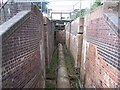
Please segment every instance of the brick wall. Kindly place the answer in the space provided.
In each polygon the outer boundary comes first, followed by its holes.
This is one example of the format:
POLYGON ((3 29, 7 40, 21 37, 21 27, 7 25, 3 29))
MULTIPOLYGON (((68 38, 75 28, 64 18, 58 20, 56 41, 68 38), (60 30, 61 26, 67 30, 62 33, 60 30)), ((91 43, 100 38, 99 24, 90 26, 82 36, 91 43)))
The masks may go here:
MULTIPOLYGON (((76 23, 76 20, 74 21, 70 24, 70 23, 66 25, 67 30, 66 33, 66 44, 71 53, 74 58, 75 61, 77 61, 76 57, 77 53, 79 49, 77 49, 78 47, 82 49, 81 56, 79 59, 80 67, 80 75, 81 85, 87 88, 113 88, 120 87, 120 64, 120 56, 119 49, 120 45, 119 38, 118 34, 119 28, 114 21, 117 21, 118 18, 116 16, 117 13, 108 12, 113 14, 108 14, 105 16, 104 12, 106 12, 105 5, 103 6, 101 6, 95 10, 96 11, 90 13, 89 15, 85 16, 85 19, 84 28, 82 27, 84 29, 83 36, 83 43, 82 48, 79 44, 78 46, 78 42, 81 42, 76 38, 77 36, 77 29, 80 25, 80 23, 76 23), (111 15, 113 16, 108 16, 111 15)), ((74 64, 76 65, 77 62, 74 64)), ((80 28, 79 30, 81 30, 80 28)))
POLYGON ((80 61, 81 53, 82 49, 81 51, 82 45, 83 31, 84 18, 82 16, 81 18, 77 18, 75 21, 71 22, 69 22, 66 26, 66 43, 67 47, 69 50, 74 60, 74 64, 77 70, 78 67, 79 69, 80 67, 80 61))
POLYGON ((44 32, 45 38, 44 37, 45 41, 45 60, 46 68, 48 68, 50 63, 51 57, 52 59, 52 54, 54 46, 54 25, 48 18, 44 17, 44 28, 45 34, 44 32))
POLYGON ((65 36, 65 30, 59 30, 54 32, 56 32, 56 42, 59 43, 65 44, 65 38, 66 34, 65 36))
POLYGON ((100 13, 103 14, 105 13, 100 11, 103 11, 103 7, 101 7, 89 15, 89 20, 87 26, 86 39, 87 37, 87 49, 86 66, 86 85, 84 86, 89 87, 106 88, 112 88, 119 87, 120 83, 119 76, 120 69, 119 60, 120 60, 119 53, 118 48, 119 50, 119 38, 117 34, 116 33, 112 27, 111 29, 112 24, 110 25, 106 20, 103 15, 97 16, 96 16, 98 12, 102 12, 100 13), (94 17, 95 15, 94 19, 93 20, 93 15, 94 17))
MULTIPOLYGON (((2 51, 0 54, 2 53, 2 87, 5 88, 41 88, 45 87, 45 59, 44 32, 44 23, 42 14, 39 11, 36 7, 33 7, 31 11, 22 11, 18 13, 12 18, 11 19, 0 26, 0 33, 1 39, 2 51)), ((54 32, 49 32, 49 34, 53 33, 54 32)), ((52 48, 52 47, 53 46, 49 47, 52 48)))

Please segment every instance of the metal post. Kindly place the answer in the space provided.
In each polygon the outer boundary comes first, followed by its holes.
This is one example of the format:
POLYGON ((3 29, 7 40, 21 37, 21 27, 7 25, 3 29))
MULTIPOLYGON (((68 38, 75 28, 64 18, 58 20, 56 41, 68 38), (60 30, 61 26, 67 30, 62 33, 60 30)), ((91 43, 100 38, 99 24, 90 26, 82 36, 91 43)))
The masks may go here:
POLYGON ((72 20, 71 13, 72 12, 69 13, 70 19, 71 20, 72 20))
POLYGON ((42 0, 41 3, 41 12, 43 12, 42 9, 43 5, 42 4, 42 0))
POLYGON ((118 37, 120 37, 120 0, 118 3, 118 37))
POLYGON ((52 11, 51 13, 51 20, 52 18, 52 11))
POLYGON ((81 0, 80 1, 80 11, 81 9, 81 0))

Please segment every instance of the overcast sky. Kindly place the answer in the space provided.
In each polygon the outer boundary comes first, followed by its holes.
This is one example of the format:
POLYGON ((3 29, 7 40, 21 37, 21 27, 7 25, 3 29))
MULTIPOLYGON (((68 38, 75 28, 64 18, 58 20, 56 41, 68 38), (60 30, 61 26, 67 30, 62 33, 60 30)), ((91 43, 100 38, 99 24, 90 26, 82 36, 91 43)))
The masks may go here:
MULTIPOLYGON (((50 9, 52 9, 52 11, 72 11, 74 9, 79 9, 80 7, 80 1, 81 1, 81 8, 89 8, 92 0, 39 0, 38 1, 48 1, 49 2, 48 7, 50 9)), ((29 1, 27 0, 18 0, 21 1, 29 1)), ((4 2, 8 1, 7 0, 3 0, 3 3, 4 2)), ((36 1, 38 0, 29 0, 32 1, 36 1)), ((1 0, 1 1, 2 1, 2 0, 1 0)))
MULTIPOLYGON (((80 9, 80 5, 81 5, 81 8, 89 8, 91 4, 91 1, 93 0, 81 0, 81 4, 80 4, 80 0, 39 0, 42 1, 47 1, 50 3, 46 6, 50 9, 52 9, 52 12, 70 12, 75 9, 80 9)), ((54 15, 54 17, 60 17, 58 15, 54 15)), ((8 1, 7 0, 3 0, 3 3, 4 2, 8 1)), ((19 1, 20 1, 21 0, 19 0, 19 1)), ((28 1, 29 0, 27 0, 27 1, 28 1)), ((30 0, 30 1, 31 1, 32 0, 30 0)), ((65 15, 64 14, 64 16, 65 16, 65 15)), ((1 1, 2 1, 2 0, 1 0, 1 1)))
MULTIPOLYGON (((54 1, 56 0, 52 1, 48 4, 48 8, 53 10, 51 11, 54 12, 71 12, 75 9, 80 9, 80 5, 81 5, 81 8, 89 8, 91 3, 90 4, 91 0, 81 0, 82 1, 81 4, 80 4, 80 0, 61 0, 62 1, 58 0, 54 1)), ((58 19, 58 16, 60 20, 60 14, 54 14, 51 16, 55 19, 58 19)), ((65 14, 61 16, 68 17, 69 17, 69 14, 65 14)))
MULTIPOLYGON (((59 9, 64 10, 69 10, 73 8, 73 7, 76 8, 80 7, 80 0, 39 0, 42 1, 49 1, 50 2, 48 6, 50 6, 48 7, 55 10, 59 9)), ((82 2, 81 7, 84 8, 89 7, 90 3, 91 0, 81 0, 82 2)), ((8 1, 7 0, 3 0, 3 3, 4 2, 8 1)), ((2 0, 0 0, 1 2, 2 0)), ((20 1, 21 0, 19 0, 19 1, 20 1)))
MULTIPOLYGON (((72 10, 74 8, 75 9, 79 9, 80 7, 80 1, 76 0, 76 1, 71 0, 73 1, 69 0, 62 1, 64 0, 60 1, 59 1, 55 0, 57 1, 50 2, 48 6, 48 8, 50 8, 54 10, 72 10)), ((81 8, 89 8, 90 6, 90 0, 85 0, 81 2, 81 8)))

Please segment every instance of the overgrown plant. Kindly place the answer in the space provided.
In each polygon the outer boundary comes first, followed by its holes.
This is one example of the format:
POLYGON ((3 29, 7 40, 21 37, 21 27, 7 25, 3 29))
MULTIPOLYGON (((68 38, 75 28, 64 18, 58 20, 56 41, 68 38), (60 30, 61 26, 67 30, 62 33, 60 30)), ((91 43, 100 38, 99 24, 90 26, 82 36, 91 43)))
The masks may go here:
POLYGON ((91 10, 94 11, 97 7, 101 5, 101 4, 100 0, 96 0, 94 4, 91 6, 91 10))
POLYGON ((76 13, 75 18, 77 18, 81 16, 83 16, 87 13, 88 9, 86 8, 87 9, 82 9, 76 13))
POLYGON ((78 9, 75 13, 74 11, 74 19, 75 19, 81 16, 84 16, 91 11, 93 11, 98 7, 101 5, 101 1, 100 0, 96 0, 93 5, 92 5, 90 9, 87 8, 79 10, 78 9))

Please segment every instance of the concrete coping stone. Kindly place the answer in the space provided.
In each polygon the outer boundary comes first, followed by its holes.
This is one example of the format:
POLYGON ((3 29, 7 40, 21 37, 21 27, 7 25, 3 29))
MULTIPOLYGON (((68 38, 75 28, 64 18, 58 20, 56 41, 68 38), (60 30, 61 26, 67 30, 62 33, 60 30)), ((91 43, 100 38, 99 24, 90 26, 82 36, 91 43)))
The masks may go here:
POLYGON ((118 15, 116 15, 112 13, 104 13, 104 15, 106 15, 111 21, 114 25, 118 27, 118 15))

